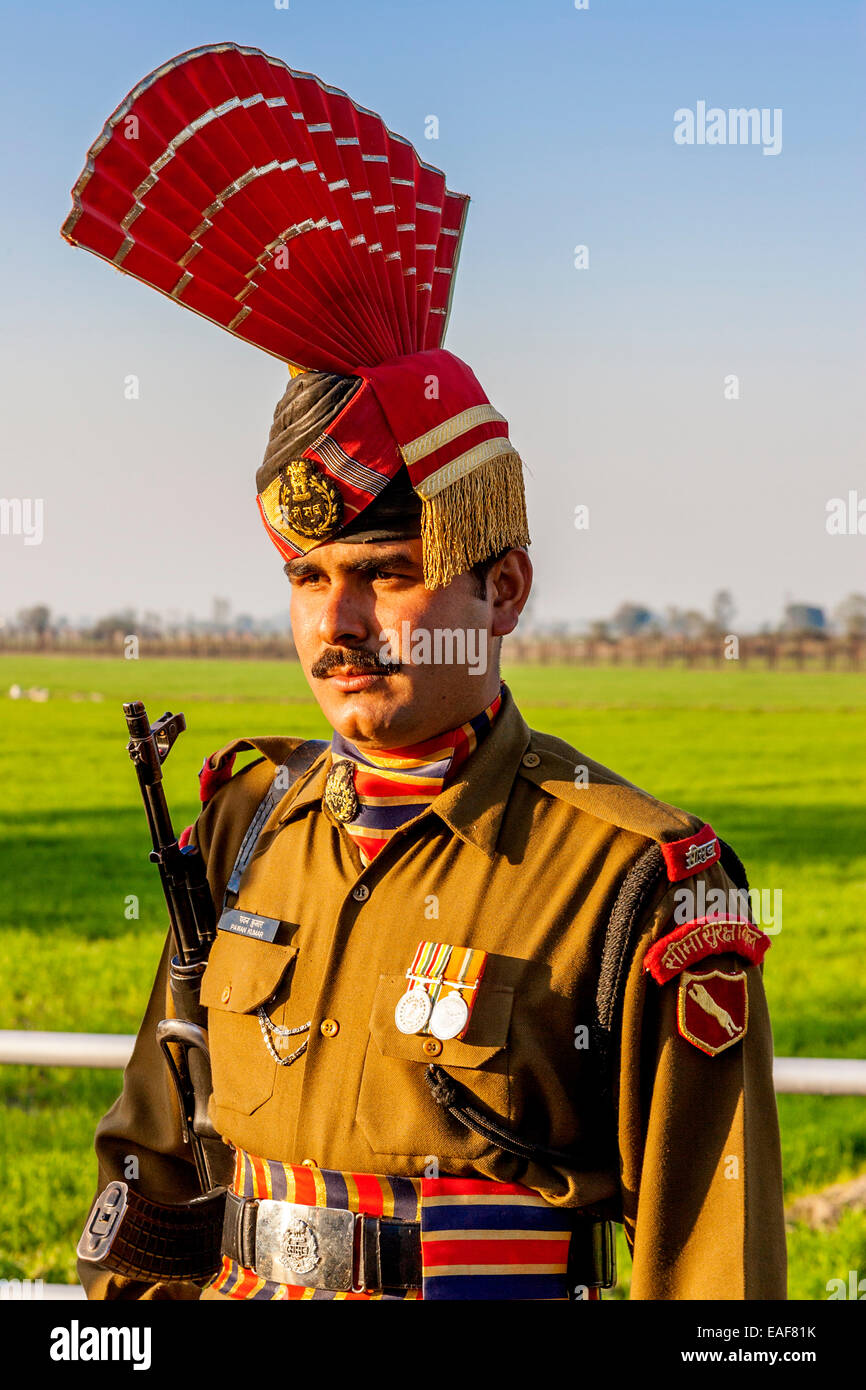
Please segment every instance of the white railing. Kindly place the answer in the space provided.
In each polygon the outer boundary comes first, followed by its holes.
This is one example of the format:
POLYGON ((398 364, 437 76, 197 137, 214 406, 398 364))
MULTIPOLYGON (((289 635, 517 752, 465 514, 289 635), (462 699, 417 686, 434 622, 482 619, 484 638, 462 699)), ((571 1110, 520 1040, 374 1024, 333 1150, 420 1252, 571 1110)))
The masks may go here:
MULTIPOLYGON (((19 1030, 0 1030, 0 1064, 106 1068, 123 1068, 129 1060, 135 1040, 134 1035, 92 1034, 19 1030)), ((794 1058, 775 1058, 774 1065, 774 1086, 778 1094, 866 1095, 866 1059, 794 1058)))
POLYGON ((774 1083, 776 1092, 790 1094, 851 1095, 866 1095, 866 1061, 852 1059, 805 1058, 774 1058, 774 1083))
POLYGON ((106 1068, 124 1068, 129 1060, 135 1040, 135 1035, 94 1034, 25 1030, 0 1030, 0 1064, 106 1068))

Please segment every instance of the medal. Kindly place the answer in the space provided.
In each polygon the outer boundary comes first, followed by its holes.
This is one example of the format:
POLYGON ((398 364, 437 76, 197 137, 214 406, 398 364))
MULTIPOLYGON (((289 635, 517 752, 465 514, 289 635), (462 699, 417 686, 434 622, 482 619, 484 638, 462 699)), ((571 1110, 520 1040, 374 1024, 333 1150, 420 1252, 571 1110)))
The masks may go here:
POLYGON ((449 1040, 458 1036, 466 1027, 469 1017, 469 1008, 459 991, 454 990, 450 993, 440 997, 432 1011, 430 1019, 430 1032, 441 1041, 449 1040))
POLYGON ((425 1027, 432 1012, 432 1002, 426 990, 422 987, 407 990, 401 997, 395 1008, 395 1023, 400 1032, 407 1035, 417 1034, 425 1027))
POLYGON ((407 1035, 423 1032, 444 1041, 461 1037, 467 1029, 487 959, 487 952, 479 948, 456 947, 444 942, 421 941, 406 975, 408 986, 395 1007, 395 1023, 400 1032, 407 1035))

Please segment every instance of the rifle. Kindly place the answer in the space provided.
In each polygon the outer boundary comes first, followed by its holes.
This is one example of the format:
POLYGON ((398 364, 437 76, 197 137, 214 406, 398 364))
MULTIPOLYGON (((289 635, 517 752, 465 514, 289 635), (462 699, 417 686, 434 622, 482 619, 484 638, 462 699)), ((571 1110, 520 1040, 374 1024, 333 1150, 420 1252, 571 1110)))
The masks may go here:
POLYGON ((126 747, 137 775, 153 847, 148 858, 158 866, 169 917, 175 952, 170 962, 169 977, 175 1017, 160 1022, 156 1033, 179 1099, 184 1140, 190 1147, 202 1191, 207 1194, 228 1180, 226 1167, 231 1155, 208 1118, 207 1107, 212 1085, 205 1011, 199 1002, 201 980, 216 933, 216 915, 201 853, 193 847, 180 848, 174 832, 162 782, 162 767, 177 738, 187 728, 183 714, 166 712, 151 726, 143 702, 137 700, 123 705, 130 738, 126 747), (177 1060, 171 1051, 171 1043, 178 1048, 177 1060))
POLYGON ((207 1282, 218 1266, 226 1187, 231 1181, 233 1154, 212 1125, 207 1112, 212 1083, 205 1011, 200 1002, 201 981, 216 932, 216 915, 202 856, 194 847, 181 848, 174 833, 162 783, 162 766, 186 723, 183 714, 167 712, 151 726, 142 701, 123 704, 129 735, 127 750, 137 773, 153 847, 148 858, 157 864, 168 911, 174 948, 168 972, 175 1017, 162 1020, 155 1031, 178 1097, 184 1142, 189 1144, 202 1194, 189 1203, 174 1207, 151 1202, 119 1180, 112 1181, 96 1198, 76 1251, 81 1259, 136 1278, 141 1276, 207 1282))

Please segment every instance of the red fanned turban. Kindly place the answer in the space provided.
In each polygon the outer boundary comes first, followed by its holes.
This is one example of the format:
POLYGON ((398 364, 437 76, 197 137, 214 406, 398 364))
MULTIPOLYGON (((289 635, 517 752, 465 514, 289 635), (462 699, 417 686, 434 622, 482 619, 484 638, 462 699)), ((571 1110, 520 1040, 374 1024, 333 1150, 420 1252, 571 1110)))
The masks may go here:
POLYGON ((467 364, 442 348, 468 199, 446 189, 444 175, 345 93, 256 50, 228 43, 197 48, 172 59, 138 84, 110 118, 88 155, 62 235, 289 364, 292 380, 277 406, 265 459, 257 475, 259 509, 270 538, 287 559, 330 541, 376 539, 421 529, 426 585, 434 589, 499 550, 529 543, 520 459, 509 443, 506 425, 467 364))

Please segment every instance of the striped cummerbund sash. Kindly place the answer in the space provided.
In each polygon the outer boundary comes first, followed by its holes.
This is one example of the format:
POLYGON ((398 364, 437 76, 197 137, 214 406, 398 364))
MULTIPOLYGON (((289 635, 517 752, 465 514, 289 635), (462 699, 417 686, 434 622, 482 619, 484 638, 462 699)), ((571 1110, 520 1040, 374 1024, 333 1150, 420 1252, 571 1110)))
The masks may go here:
POLYGON ((279 1200, 420 1222, 423 1288, 398 1294, 339 1292, 280 1284, 263 1278, 226 1256, 210 1289, 230 1298, 269 1301, 293 1300, 436 1299, 460 1300, 563 1299, 568 1297, 567 1266, 573 1212, 551 1206, 531 1188, 484 1179, 446 1178, 415 1178, 336 1171, 263 1159, 238 1150, 232 1190, 238 1197, 279 1200))

